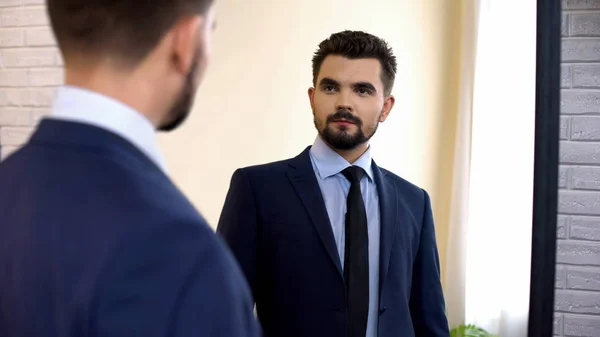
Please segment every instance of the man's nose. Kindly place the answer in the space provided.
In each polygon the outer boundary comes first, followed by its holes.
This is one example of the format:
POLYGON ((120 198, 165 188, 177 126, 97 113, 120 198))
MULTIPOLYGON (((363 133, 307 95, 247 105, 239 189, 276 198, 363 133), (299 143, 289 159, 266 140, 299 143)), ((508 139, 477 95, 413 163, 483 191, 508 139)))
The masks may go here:
POLYGON ((349 95, 343 91, 338 95, 338 98, 336 104, 336 109, 339 110, 346 110, 352 112, 353 110, 349 95))

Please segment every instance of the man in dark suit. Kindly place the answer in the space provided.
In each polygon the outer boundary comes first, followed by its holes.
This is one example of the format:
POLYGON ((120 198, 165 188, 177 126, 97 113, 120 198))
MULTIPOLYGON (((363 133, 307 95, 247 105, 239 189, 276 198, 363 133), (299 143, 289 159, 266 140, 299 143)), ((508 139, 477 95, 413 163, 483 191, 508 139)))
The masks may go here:
POLYGON ((273 163, 239 169, 234 172, 217 230, 225 239, 236 256, 251 287, 258 315, 266 336, 273 337, 377 337, 448 337, 449 333, 440 279, 438 256, 430 199, 425 191, 375 164, 371 157, 368 141, 376 131, 378 124, 387 118, 394 104, 391 92, 396 71, 396 60, 387 44, 377 37, 360 31, 345 31, 332 35, 321 43, 313 58, 313 86, 308 93, 318 134, 315 143, 295 158, 273 163))
POLYGON ((60 88, 50 115, 42 121, 27 144, 0 164, 0 336, 74 337, 89 336, 193 336, 260 337, 260 329, 254 317, 250 290, 233 256, 200 215, 169 179, 155 140, 155 130, 172 130, 182 122, 190 111, 194 95, 209 58, 214 17, 211 0, 160 0, 147 2, 134 0, 47 0, 48 14, 65 63, 66 85, 60 88))

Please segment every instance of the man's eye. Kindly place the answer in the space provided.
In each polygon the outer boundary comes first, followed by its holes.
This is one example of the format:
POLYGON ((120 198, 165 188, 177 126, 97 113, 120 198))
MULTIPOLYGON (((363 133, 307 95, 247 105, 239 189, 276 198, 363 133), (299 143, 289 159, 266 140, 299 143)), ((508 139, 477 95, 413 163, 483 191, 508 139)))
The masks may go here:
POLYGON ((358 93, 363 95, 367 95, 371 93, 370 90, 364 88, 361 88, 357 89, 357 91, 358 93))
POLYGON ((328 85, 324 87, 324 90, 327 91, 334 91, 335 89, 335 87, 330 85, 328 85))

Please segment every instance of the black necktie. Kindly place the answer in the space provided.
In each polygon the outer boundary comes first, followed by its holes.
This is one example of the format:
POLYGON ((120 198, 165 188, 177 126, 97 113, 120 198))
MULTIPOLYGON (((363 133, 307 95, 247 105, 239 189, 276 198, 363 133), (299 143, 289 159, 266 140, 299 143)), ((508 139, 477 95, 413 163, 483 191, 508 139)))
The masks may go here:
POLYGON ((364 169, 356 166, 351 166, 342 171, 343 175, 349 180, 351 184, 347 199, 347 211, 345 221, 345 250, 344 273, 347 294, 348 316, 348 337, 365 337, 368 317, 369 301, 369 272, 367 219, 365 207, 361 192, 360 181, 364 174, 364 169))

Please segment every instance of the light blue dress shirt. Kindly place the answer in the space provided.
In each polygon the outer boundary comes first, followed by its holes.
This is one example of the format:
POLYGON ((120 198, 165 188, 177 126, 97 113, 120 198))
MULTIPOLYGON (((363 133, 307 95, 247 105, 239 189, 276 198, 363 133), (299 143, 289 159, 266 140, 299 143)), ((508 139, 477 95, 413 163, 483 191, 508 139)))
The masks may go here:
POLYGON ((144 115, 130 107, 116 100, 92 91, 77 87, 65 85, 60 88, 54 101, 51 113, 47 118, 82 123, 98 127, 116 134, 130 142, 159 166, 166 173, 166 166, 156 140, 155 127, 144 115))
POLYGON ((342 268, 344 265, 346 201, 350 186, 350 182, 340 173, 346 168, 353 165, 359 166, 367 172, 361 181, 361 190, 367 215, 369 247, 369 311, 366 337, 377 337, 379 291, 380 219, 379 202, 377 190, 371 165, 372 161, 370 148, 353 164, 349 163, 329 147, 318 135, 310 151, 310 156, 313 168, 323 196, 335 239, 342 268))

